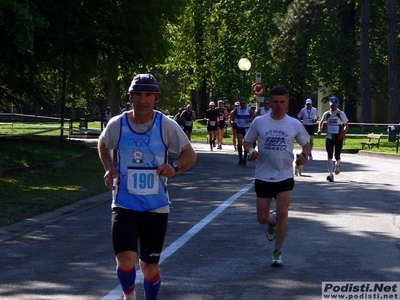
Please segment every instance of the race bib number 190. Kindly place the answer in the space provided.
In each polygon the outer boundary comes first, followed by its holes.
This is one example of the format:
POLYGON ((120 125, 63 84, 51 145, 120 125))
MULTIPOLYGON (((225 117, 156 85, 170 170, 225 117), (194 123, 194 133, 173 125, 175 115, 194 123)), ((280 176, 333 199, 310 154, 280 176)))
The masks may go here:
POLYGON ((128 179, 127 186, 129 193, 139 195, 146 195, 157 194, 159 189, 159 177, 157 174, 157 168, 128 168, 128 179))

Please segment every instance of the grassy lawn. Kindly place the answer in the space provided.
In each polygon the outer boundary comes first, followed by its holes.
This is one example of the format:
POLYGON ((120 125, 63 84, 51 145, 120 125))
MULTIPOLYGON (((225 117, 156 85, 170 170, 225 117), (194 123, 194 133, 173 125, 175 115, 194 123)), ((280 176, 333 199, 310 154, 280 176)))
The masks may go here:
POLYGON ((103 178, 104 170, 96 152, 81 142, 71 142, 67 141, 60 143, 58 138, 8 139, 0 138, 0 152, 5 159, 0 160, 0 169, 4 170, 12 167, 31 166, 42 163, 60 161, 81 155, 87 155, 82 158, 74 160, 63 168, 49 169, 39 169, 16 173, 6 173, 0 175, 0 227, 52 210, 107 191, 104 185, 103 178))

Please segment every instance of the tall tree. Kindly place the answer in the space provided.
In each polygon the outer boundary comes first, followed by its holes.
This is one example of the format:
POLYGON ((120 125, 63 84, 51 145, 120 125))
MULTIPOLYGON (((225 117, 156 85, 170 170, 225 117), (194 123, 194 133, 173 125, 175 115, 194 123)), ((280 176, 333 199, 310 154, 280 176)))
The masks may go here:
POLYGON ((36 67, 34 61, 34 47, 35 41, 34 34, 37 29, 45 26, 45 20, 37 13, 37 7, 31 2, 12 0, 0 0, 0 99, 0 103, 4 108, 9 103, 22 103, 21 96, 25 95, 31 92, 40 90, 40 87, 36 85, 31 72, 29 70, 36 67))
POLYGON ((343 104, 347 115, 350 121, 356 121, 357 115, 357 107, 359 96, 359 70, 360 66, 359 59, 360 61, 359 54, 358 40, 356 37, 356 17, 355 0, 342 0, 340 4, 338 19, 339 18, 340 29, 339 34, 339 42, 338 46, 341 52, 339 59, 339 82, 341 86, 343 95, 343 104))
POLYGON ((370 0, 362 0, 361 3, 361 52, 360 50, 361 58, 361 101, 362 119, 362 123, 371 122, 372 118, 371 89, 370 59, 369 50, 369 42, 370 44, 369 35, 370 13, 370 0))
POLYGON ((400 109, 398 80, 397 43, 398 36, 397 31, 397 7, 396 0, 387 0, 387 8, 388 16, 387 20, 388 28, 388 68, 389 90, 390 121, 390 123, 398 123, 400 120, 400 109))

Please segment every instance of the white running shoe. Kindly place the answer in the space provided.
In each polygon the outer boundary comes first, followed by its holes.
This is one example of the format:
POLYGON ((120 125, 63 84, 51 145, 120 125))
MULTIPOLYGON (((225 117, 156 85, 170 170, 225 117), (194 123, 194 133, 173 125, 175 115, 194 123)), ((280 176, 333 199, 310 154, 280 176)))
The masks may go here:
POLYGON ((139 300, 139 299, 135 291, 129 295, 124 294, 124 300, 139 300))
POLYGON ((278 252, 273 252, 271 258, 272 259, 271 262, 271 266, 274 267, 282 267, 283 265, 283 261, 281 255, 281 251, 276 251, 278 252))

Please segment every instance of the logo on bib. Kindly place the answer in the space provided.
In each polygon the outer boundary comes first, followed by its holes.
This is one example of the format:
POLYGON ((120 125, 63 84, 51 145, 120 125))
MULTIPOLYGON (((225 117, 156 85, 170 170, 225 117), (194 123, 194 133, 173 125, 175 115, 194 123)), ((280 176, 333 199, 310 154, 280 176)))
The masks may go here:
POLYGON ((137 149, 133 151, 132 156, 132 162, 135 163, 143 163, 144 153, 142 150, 138 149, 137 149))

